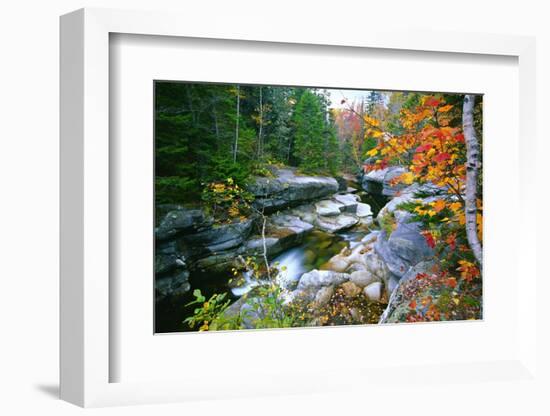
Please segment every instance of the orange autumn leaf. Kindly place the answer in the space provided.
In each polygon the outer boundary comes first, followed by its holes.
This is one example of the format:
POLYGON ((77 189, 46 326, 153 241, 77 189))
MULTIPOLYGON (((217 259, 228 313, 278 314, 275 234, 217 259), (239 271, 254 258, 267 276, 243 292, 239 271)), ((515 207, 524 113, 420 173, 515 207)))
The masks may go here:
POLYGON ((457 284, 457 282, 455 278, 453 277, 446 279, 446 284, 452 288, 455 288, 457 284))
POLYGON ((466 260, 459 260, 460 267, 457 268, 457 271, 460 271, 461 277, 465 280, 469 282, 475 278, 480 276, 480 274, 479 270, 475 264, 466 260))
POLYGON ((441 199, 438 199, 434 204, 434 210, 438 213, 445 209, 446 205, 445 201, 441 199))
POLYGON ((438 108, 438 112, 440 112, 442 113, 450 111, 453 107, 453 105, 446 105, 438 108))

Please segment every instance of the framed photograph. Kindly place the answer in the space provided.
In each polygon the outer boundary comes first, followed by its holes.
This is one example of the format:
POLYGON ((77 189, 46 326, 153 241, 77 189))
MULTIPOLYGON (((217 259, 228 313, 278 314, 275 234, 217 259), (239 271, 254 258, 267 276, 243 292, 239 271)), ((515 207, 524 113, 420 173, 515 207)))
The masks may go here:
POLYGON ((243 36, 234 35, 229 25, 210 28, 202 20, 160 13, 83 9, 61 17, 61 398, 84 407, 279 394, 325 393, 366 389, 378 398, 388 394, 387 383, 402 379, 398 388, 409 393, 412 385, 460 383, 454 390, 476 387, 488 397, 498 397, 498 384, 539 386, 536 357, 536 315, 535 218, 526 212, 534 197, 528 173, 534 159, 534 111, 526 111, 535 94, 535 50, 532 38, 390 30, 382 36, 374 30, 360 38, 340 33, 327 41, 322 31, 308 33, 271 27, 243 36), (504 227, 514 211, 522 227, 504 227))

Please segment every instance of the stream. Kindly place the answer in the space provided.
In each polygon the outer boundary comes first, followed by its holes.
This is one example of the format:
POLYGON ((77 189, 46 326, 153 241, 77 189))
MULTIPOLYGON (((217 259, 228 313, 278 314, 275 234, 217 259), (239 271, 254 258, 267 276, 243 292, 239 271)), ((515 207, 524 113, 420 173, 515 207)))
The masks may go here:
MULTIPOLYGON (((365 231, 356 231, 352 229, 333 234, 317 230, 312 231, 301 245, 289 249, 275 257, 270 263, 270 267, 280 270, 277 277, 277 284, 284 289, 293 290, 303 274, 315 269, 321 269, 325 263, 338 253, 345 247, 352 249, 358 244, 365 235, 365 231)), ((261 283, 251 278, 250 273, 244 272, 244 284, 231 289, 232 295, 238 298, 248 292, 261 283)), ((387 203, 387 198, 380 196, 376 197, 365 193, 360 193, 361 201, 370 205, 375 217, 381 208, 387 203)))
MULTIPOLYGON (((345 233, 339 234, 332 234, 315 230, 306 236, 304 241, 301 245, 289 249, 274 258, 270 263, 270 267, 280 270, 277 279, 278 285, 285 289, 293 290, 302 275, 312 270, 321 268, 327 261, 346 247, 351 236, 345 233)), ((231 289, 233 296, 240 297, 258 285, 258 281, 251 279, 249 274, 244 274, 245 283, 238 287, 231 289)))
MULTIPOLYGON (((345 247, 354 248, 365 235, 365 231, 356 231, 352 228, 335 234, 314 230, 307 235, 301 245, 288 249, 271 260, 269 265, 278 269, 277 283, 284 289, 293 290, 303 274, 315 269, 322 269, 323 265, 345 247)), ((194 300, 190 292, 186 296, 158 303, 156 307, 156 332, 176 332, 189 331, 188 327, 182 324, 183 318, 192 314, 193 307, 185 307, 187 303, 194 300)), ((247 273, 243 273, 244 282, 237 287, 229 287, 225 284, 220 286, 220 281, 227 280, 226 276, 215 276, 192 273, 190 277, 191 288, 199 289, 207 298, 213 294, 227 292, 232 300, 236 300, 259 284, 257 280, 252 279, 247 273)), ((384 197, 375 197, 361 192, 361 200, 370 205, 375 216, 388 200, 384 197)))

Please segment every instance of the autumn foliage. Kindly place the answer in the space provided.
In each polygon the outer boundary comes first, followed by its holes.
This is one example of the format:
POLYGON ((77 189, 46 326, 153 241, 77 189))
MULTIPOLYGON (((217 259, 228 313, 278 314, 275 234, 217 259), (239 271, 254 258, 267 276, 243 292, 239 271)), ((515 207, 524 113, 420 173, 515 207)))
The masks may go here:
MULTIPOLYGON (((366 153, 367 161, 363 167, 365 173, 397 165, 408 167, 407 171, 392 180, 391 185, 431 184, 439 189, 438 195, 427 198, 419 198, 403 204, 400 208, 412 213, 415 221, 421 222, 424 228, 422 232, 428 246, 434 250, 440 260, 440 266, 430 276, 418 275, 423 284, 418 281, 410 286, 420 289, 429 284, 439 286, 456 294, 455 288, 461 288, 465 292, 475 292, 480 296, 481 285, 479 267, 468 245, 465 230, 465 209, 464 192, 466 180, 466 144, 460 121, 461 109, 459 105, 447 103, 442 96, 423 96, 414 108, 402 108, 400 114, 400 131, 396 133, 384 127, 383 121, 369 116, 363 117, 367 127, 365 137, 376 138, 377 144, 366 153)), ((411 300, 409 320, 440 320, 444 314, 437 306, 434 294, 411 300)), ((482 200, 478 198, 477 230, 480 241, 482 237, 482 200)), ((461 302, 455 295, 450 301, 456 310, 461 302)), ((448 313, 443 319, 453 319, 448 313)))

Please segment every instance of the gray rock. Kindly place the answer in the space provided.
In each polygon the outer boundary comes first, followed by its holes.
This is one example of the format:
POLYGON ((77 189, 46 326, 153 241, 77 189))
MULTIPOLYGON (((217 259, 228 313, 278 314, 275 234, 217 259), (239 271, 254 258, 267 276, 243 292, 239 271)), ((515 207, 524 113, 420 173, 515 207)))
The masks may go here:
POLYGON ((372 210, 369 204, 363 203, 357 203, 356 208, 356 215, 359 217, 365 217, 372 216, 373 214, 372 210))
POLYGON ((357 224, 359 220, 355 216, 348 214, 342 214, 337 216, 331 217, 320 217, 315 221, 315 225, 322 230, 332 233, 347 229, 357 224))
POLYGON ((305 204, 289 210, 289 214, 299 217, 303 221, 308 223, 313 224, 317 218, 317 215, 314 204, 305 204))
POLYGON ((349 298, 353 298, 357 296, 362 292, 362 288, 350 281, 348 281, 343 283, 340 287, 341 288, 343 292, 345 297, 349 298))
POLYGON ((315 296, 315 302, 317 307, 326 306, 324 305, 328 304, 331 298, 334 293, 334 286, 330 285, 332 286, 327 286, 321 287, 318 291, 315 296))
POLYGON ((199 208, 187 208, 182 206, 172 210, 166 214, 155 231, 156 238, 159 240, 164 240, 175 237, 180 234, 195 232, 205 226, 212 224, 212 219, 206 216, 204 211, 199 208))
POLYGON ((340 214, 345 210, 345 205, 340 203, 329 200, 323 200, 315 203, 316 213, 321 216, 335 216, 340 214))
POLYGON ((196 248, 206 248, 210 253, 215 253, 227 250, 242 245, 250 234, 255 220, 254 218, 248 218, 242 221, 236 221, 229 224, 215 225, 195 234, 187 234, 181 238, 189 245, 196 248))
POLYGON ((350 274, 350 281, 354 283, 360 287, 366 287, 372 283, 381 280, 378 276, 367 270, 362 271, 355 271, 350 274))
POLYGON ((358 272, 366 272, 367 270, 366 266, 362 263, 357 262, 350 264, 346 264, 346 266, 344 269, 345 271, 349 273, 358 272))
POLYGON ((386 264, 382 258, 374 251, 370 251, 363 256, 363 262, 369 272, 382 282, 387 283, 390 277, 390 272, 386 264))
POLYGON ((199 258, 189 265, 192 270, 197 270, 201 272, 208 272, 214 275, 221 274, 231 270, 231 268, 239 265, 238 256, 244 252, 244 250, 232 250, 224 252, 218 253, 213 253, 204 257, 199 258))
MULTIPOLYGON (((340 195, 335 195, 333 198, 336 202, 343 205, 344 206, 344 210, 345 212, 356 213, 358 205, 358 201, 359 197, 353 194, 338 194, 340 195)), ((365 216, 367 215, 362 215, 365 216)))
POLYGON ((187 270, 183 270, 176 274, 161 277, 155 279, 155 288, 157 293, 157 297, 161 298, 169 296, 173 296, 183 294, 190 290, 190 285, 188 281, 189 276, 189 272, 187 270))
POLYGON ((164 274, 185 266, 185 259, 182 255, 181 257, 175 254, 165 254, 157 252, 155 256, 155 274, 164 274))
POLYGON ((344 282, 349 280, 349 274, 336 272, 327 270, 313 270, 313 271, 303 274, 299 281, 296 289, 290 295, 290 300, 304 302, 328 302, 332 294, 331 290, 336 286, 344 282))
POLYGON ((433 250, 428 246, 424 237, 421 233, 421 227, 420 223, 410 222, 411 215, 407 213, 401 215, 396 227, 388 238, 384 230, 374 245, 375 251, 383 260, 393 275, 400 278, 413 266, 422 261, 432 258, 434 254, 433 250))
POLYGON ((290 169, 276 169, 274 172, 275 178, 258 177, 248 185, 247 190, 255 195, 256 199, 253 204, 259 209, 263 207, 267 213, 276 211, 286 207, 295 206, 331 195, 337 192, 339 188, 338 182, 333 177, 307 176, 302 176, 296 175, 294 171, 290 169))
POLYGON ((335 180, 337 181, 339 188, 338 186, 338 191, 344 191, 348 188, 347 181, 344 177, 335 177, 335 180))
POLYGON ((313 270, 313 271, 303 274, 298 283, 297 290, 302 290, 313 287, 315 288, 319 288, 324 286, 337 285, 349 280, 350 275, 345 273, 340 273, 328 270, 313 270))
POLYGON ((371 171, 363 176, 362 183, 363 189, 372 194, 377 194, 387 196, 394 196, 407 186, 403 184, 398 184, 392 185, 391 181, 407 171, 406 169, 400 166, 394 166, 383 169, 371 171))
POLYGON ((374 220, 372 216, 369 216, 360 218, 358 223, 359 225, 370 229, 370 227, 374 224, 374 220))
POLYGON ((364 288, 363 291, 364 294, 369 300, 374 301, 380 301, 382 296, 382 283, 380 282, 373 282, 364 288))
MULTIPOLYGON (((268 220, 266 224, 265 240, 267 255, 270 259, 285 250, 302 243, 304 238, 309 232, 313 230, 313 226, 309 223, 302 221, 299 217, 286 214, 284 215, 272 215, 268 220)), ((246 242, 245 249, 247 255, 254 255, 263 254, 263 247, 264 245, 262 236, 254 236, 246 242)))
POLYGON ((432 260, 429 261, 422 261, 415 265, 410 268, 402 277, 399 282, 399 285, 407 281, 414 279, 418 274, 425 273, 431 273, 436 263, 432 260))
POLYGON ((415 278, 420 273, 430 273, 435 265, 434 261, 422 261, 409 269, 407 273, 398 281, 394 278, 394 283, 390 293, 388 304, 381 317, 379 323, 393 323, 402 321, 404 316, 408 313, 408 305, 411 299, 406 297, 402 288, 406 282, 415 278))
POLYGON ((237 318, 235 317, 240 316, 240 324, 242 329, 255 329, 257 325, 256 326, 255 322, 264 318, 265 317, 264 308, 262 307, 264 300, 258 295, 258 288, 254 288, 249 292, 242 296, 228 307, 224 312, 222 321, 225 319, 237 318))
POLYGON ((430 202, 436 199, 437 196, 446 193, 445 189, 429 183, 420 185, 418 184, 413 184, 403 189, 398 196, 396 196, 389 201, 379 212, 376 219, 378 220, 388 213, 392 213, 397 210, 399 205, 409 202, 416 201, 430 202), (421 198, 416 195, 422 195, 422 198, 421 198))

